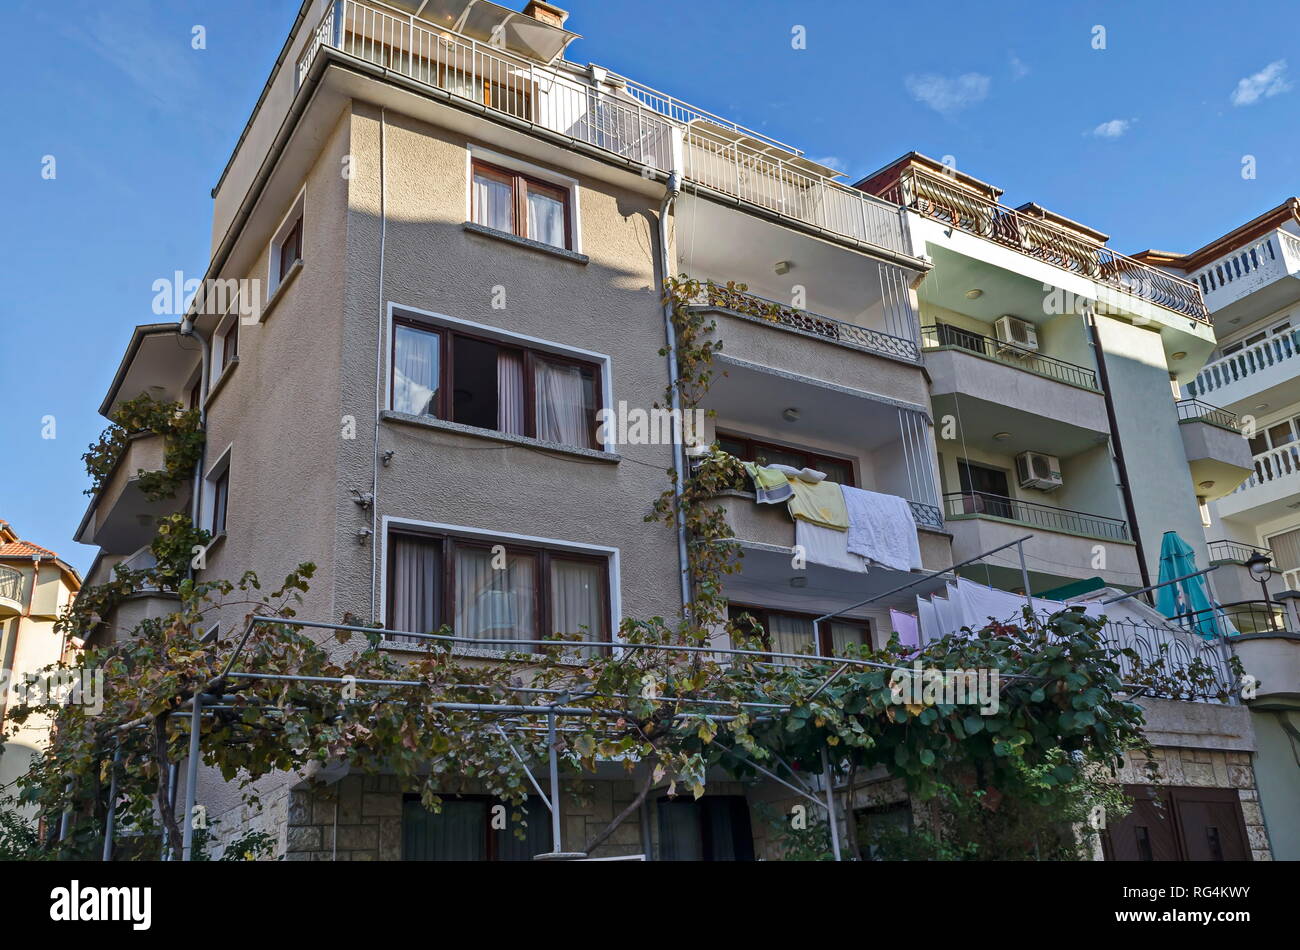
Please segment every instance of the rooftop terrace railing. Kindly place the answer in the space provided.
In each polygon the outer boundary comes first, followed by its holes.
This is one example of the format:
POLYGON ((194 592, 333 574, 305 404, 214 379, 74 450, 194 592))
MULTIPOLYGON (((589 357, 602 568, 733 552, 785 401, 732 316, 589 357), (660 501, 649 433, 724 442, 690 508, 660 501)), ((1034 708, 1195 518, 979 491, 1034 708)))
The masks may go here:
POLYGON ((1125 293, 1209 325, 1208 310, 1197 285, 1116 252, 1082 234, 1006 206, 969 190, 942 176, 912 168, 906 170, 884 196, 917 213, 1010 248, 1054 266, 1110 286, 1125 293))
POLYGON ((679 170, 688 182, 754 208, 794 220, 834 238, 911 256, 899 207, 835 181, 790 146, 620 76, 600 84, 563 69, 526 59, 377 3, 339 0, 328 7, 296 64, 298 85, 304 81, 322 48, 329 47, 536 126, 664 172, 679 170), (681 158, 675 158, 674 136, 682 139, 681 158))
POLYGON ((1012 344, 946 324, 922 326, 922 349, 927 350, 948 347, 955 347, 1077 386, 1100 392, 1096 374, 1090 369, 1037 353, 1012 344))

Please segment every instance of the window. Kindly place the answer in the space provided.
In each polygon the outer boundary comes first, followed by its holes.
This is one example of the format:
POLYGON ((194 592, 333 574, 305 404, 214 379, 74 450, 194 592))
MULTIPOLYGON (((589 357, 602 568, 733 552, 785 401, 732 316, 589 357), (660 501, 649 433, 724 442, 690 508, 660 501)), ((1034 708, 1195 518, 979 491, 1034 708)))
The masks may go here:
MULTIPOLYGON (((837 618, 814 625, 815 616, 751 606, 729 605, 729 618, 750 636, 756 636, 773 653, 805 653, 826 656, 843 656, 847 647, 872 644, 869 621, 837 618)), ((773 662, 779 664, 798 662, 788 658, 776 657, 773 662)))
POLYGON ((744 796, 706 796, 697 800, 660 798, 657 803, 660 859, 666 861, 754 861, 753 840, 748 804, 744 796))
POLYGON ((472 164, 471 211, 473 223, 564 249, 572 249, 572 224, 570 212, 570 193, 568 189, 521 173, 475 160, 472 164))
POLYGON ((229 468, 227 467, 220 472, 212 481, 212 508, 211 533, 214 538, 226 532, 229 492, 229 468))
POLYGON ((438 861, 532 861, 535 855, 552 851, 549 812, 540 797, 530 795, 521 808, 483 796, 445 797, 439 814, 424 808, 417 795, 404 795, 402 815, 402 860, 438 861), (505 807, 507 827, 492 829, 492 811, 497 804, 505 807), (521 822, 524 834, 522 839, 516 834, 521 822))
POLYGON ((240 322, 237 313, 222 337, 221 358, 221 369, 223 371, 238 358, 238 343, 240 322))
POLYGON ((537 640, 564 633, 590 642, 610 641, 610 601, 607 558, 529 546, 447 536, 393 534, 389 546, 388 628, 426 634, 449 625, 456 635, 482 641, 537 640))
POLYGON ((399 317, 394 324, 392 362, 391 404, 394 411, 434 417, 484 429, 532 437, 540 440, 585 448, 596 448, 596 419, 600 404, 600 368, 595 364, 481 338, 399 317))
POLYGON ((273 237, 269 248, 268 285, 267 296, 273 295, 296 264, 303 259, 304 245, 304 222, 305 190, 300 192, 293 205, 282 220, 273 237))
POLYGON ((758 462, 765 464, 783 464, 798 468, 808 467, 826 473, 827 480, 854 487, 853 462, 848 459, 765 442, 745 436, 718 432, 717 439, 722 450, 743 461, 758 462))
POLYGON ((1014 513, 1009 494, 1009 486, 1006 472, 959 459, 957 463, 960 488, 962 495, 962 514, 988 514, 996 517, 1013 518, 1014 513))

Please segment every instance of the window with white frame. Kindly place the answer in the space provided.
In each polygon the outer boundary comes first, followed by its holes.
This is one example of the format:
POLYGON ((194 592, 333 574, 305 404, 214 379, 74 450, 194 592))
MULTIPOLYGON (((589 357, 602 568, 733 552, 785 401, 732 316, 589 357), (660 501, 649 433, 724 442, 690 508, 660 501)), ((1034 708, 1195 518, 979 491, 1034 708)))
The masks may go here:
POLYGON ((512 339, 487 336, 473 328, 433 322, 417 314, 394 314, 390 360, 390 404, 394 411, 452 421, 466 425, 582 448, 602 448, 596 441, 598 413, 602 403, 602 364, 583 356, 562 354, 512 339))
POLYGON ((205 488, 203 508, 203 525, 215 539, 227 531, 230 491, 231 449, 228 448, 210 469, 205 479, 205 488))
POLYGON ((470 174, 470 220, 477 224, 567 250, 575 250, 575 188, 572 180, 498 156, 477 153, 472 156, 470 174))
POLYGON ((287 277, 293 266, 303 258, 303 228, 305 195, 305 191, 300 193, 292 208, 280 224, 270 246, 268 284, 268 297, 274 294, 283 280, 287 277))

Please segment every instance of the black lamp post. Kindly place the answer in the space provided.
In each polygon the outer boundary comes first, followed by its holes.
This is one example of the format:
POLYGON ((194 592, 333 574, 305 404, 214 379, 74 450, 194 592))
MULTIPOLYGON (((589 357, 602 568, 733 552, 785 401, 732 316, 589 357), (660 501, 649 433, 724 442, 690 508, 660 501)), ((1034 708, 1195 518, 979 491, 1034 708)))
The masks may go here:
POLYGON ((1267 584, 1274 572, 1270 557, 1256 550, 1245 564, 1253 578, 1260 584, 1269 621, 1270 632, 1276 629, 1276 622, 1272 610, 1272 606, 1268 591, 1267 584))

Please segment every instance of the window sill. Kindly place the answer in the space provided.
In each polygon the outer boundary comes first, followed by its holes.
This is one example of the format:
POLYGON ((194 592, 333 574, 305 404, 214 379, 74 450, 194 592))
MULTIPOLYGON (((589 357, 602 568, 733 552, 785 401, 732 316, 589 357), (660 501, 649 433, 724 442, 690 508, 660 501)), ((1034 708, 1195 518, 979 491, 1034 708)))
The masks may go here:
POLYGON ((384 410, 380 417, 385 420, 432 430, 472 436, 521 447, 569 455, 579 458, 614 463, 622 461, 620 454, 549 442, 539 439, 470 426, 445 420, 388 410, 384 410))
POLYGON ((260 324, 267 321, 289 287, 305 267, 303 259, 299 258, 271 292, 256 322, 260 324))
POLYGON ((523 237, 468 221, 462 225, 465 231, 494 239, 528 249, 548 254, 583 265, 590 261, 587 255, 523 237))
MULTIPOLYGON (((454 643, 449 651, 455 656, 493 660, 513 660, 519 662, 538 662, 546 659, 545 655, 541 654, 508 651, 504 650, 473 646, 461 643, 454 643)), ((401 653, 426 653, 431 651, 432 642, 412 643, 383 639, 378 647, 382 650, 401 653)), ((564 665, 581 666, 587 662, 583 657, 558 657, 558 662, 564 665)))
POLYGON ((212 552, 220 547, 225 542, 227 535, 227 531, 223 530, 211 539, 203 551, 203 556, 205 561, 212 552))
POLYGON ((212 403, 216 396, 225 386, 227 382, 234 373, 240 362, 240 358, 236 356, 231 359, 229 364, 222 370, 221 374, 211 386, 204 402, 204 408, 205 412, 212 403))

